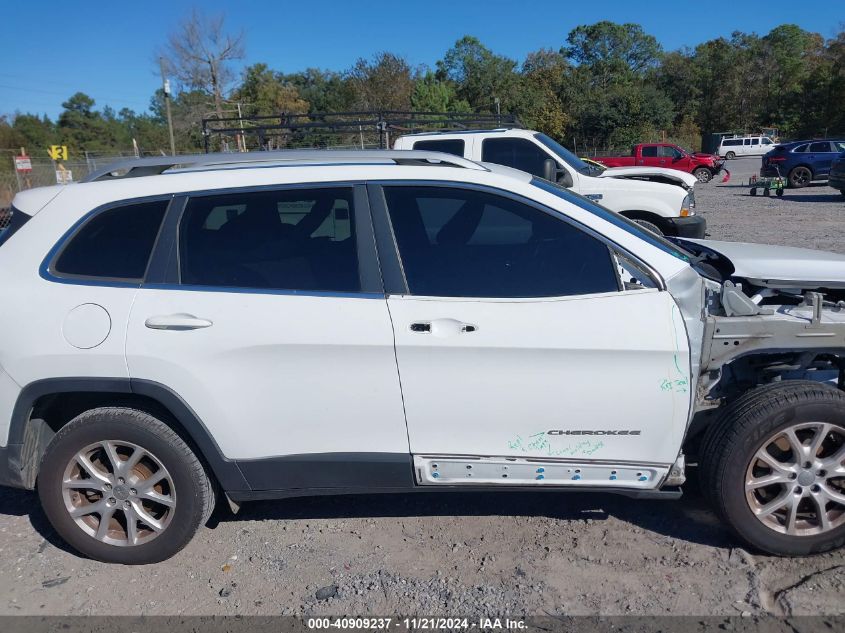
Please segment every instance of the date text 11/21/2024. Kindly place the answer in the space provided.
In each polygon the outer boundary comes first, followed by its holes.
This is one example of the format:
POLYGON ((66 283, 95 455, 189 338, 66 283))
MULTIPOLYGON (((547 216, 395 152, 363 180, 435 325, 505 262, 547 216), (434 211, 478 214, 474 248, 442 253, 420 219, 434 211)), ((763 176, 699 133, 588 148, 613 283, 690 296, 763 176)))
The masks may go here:
POLYGON ((454 630, 458 629, 487 631, 494 630, 527 630, 527 624, 523 619, 500 618, 496 617, 492 618, 483 617, 476 619, 457 617, 409 617, 403 618, 381 617, 318 617, 306 619, 306 627, 311 630, 332 629, 371 630, 389 630, 393 629, 408 630, 454 630))

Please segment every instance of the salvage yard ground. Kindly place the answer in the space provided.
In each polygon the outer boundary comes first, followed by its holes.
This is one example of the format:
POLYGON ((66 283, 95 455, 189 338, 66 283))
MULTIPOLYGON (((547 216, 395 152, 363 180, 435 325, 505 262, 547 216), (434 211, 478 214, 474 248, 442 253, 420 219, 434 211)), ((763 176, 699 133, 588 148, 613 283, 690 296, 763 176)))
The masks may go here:
MULTIPOLYGON (((606 495, 564 494, 419 494, 301 499, 245 505, 235 518, 222 511, 179 555, 158 565, 134 568, 100 564, 70 553, 52 532, 33 493, 0 488, 0 614, 383 614, 691 614, 695 615, 786 614, 845 614, 845 549, 811 558, 784 559, 746 552, 710 512, 697 491, 694 473, 680 502, 638 501, 606 495)), ((731 183, 698 186, 698 210, 706 216, 711 238, 810 247, 845 253, 845 198, 824 184, 787 192, 783 198, 750 197, 745 182, 759 167, 759 158, 730 161, 731 183)))

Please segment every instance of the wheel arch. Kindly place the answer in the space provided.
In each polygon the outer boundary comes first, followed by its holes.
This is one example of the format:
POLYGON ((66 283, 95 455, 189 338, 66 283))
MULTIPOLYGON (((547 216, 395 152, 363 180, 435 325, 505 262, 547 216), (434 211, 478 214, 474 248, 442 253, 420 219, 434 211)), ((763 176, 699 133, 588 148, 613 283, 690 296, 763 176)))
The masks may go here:
POLYGON ((806 163, 801 162, 790 167, 788 174, 798 168, 804 167, 810 171, 812 177, 815 178, 815 172, 811 165, 806 163))
POLYGON ((626 210, 619 213, 622 215, 633 220, 645 220, 653 223, 662 228, 664 218, 656 213, 642 210, 626 210))
POLYGON ((816 382, 833 386, 845 392, 845 350, 838 348, 801 349, 764 348, 740 353, 732 357, 719 368, 718 374, 707 389, 707 397, 722 402, 717 406, 710 406, 699 409, 693 416, 683 443, 685 453, 696 455, 699 441, 705 432, 716 420, 721 411, 746 393, 760 386, 772 384, 799 381, 816 382), (807 377, 819 371, 827 372, 816 378, 807 377), (836 385, 831 382, 835 374, 836 385))
POLYGON ((199 417, 179 395, 164 385, 152 380, 116 378, 50 378, 33 382, 24 387, 17 398, 10 423, 7 447, 13 470, 20 473, 18 486, 28 489, 34 489, 42 455, 57 431, 82 412, 104 406, 123 406, 140 410, 153 415, 169 426, 185 440, 224 491, 248 491, 250 488, 235 461, 226 458, 199 417))

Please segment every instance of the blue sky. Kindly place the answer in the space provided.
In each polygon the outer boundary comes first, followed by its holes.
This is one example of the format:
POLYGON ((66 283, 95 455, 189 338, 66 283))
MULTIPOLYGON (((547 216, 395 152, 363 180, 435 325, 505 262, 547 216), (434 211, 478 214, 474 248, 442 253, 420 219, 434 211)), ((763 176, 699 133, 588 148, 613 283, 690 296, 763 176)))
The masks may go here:
POLYGON ((225 11, 230 28, 246 30, 246 64, 262 61, 286 73, 312 66, 345 71, 359 57, 369 57, 384 49, 405 56, 412 65, 433 63, 461 36, 471 33, 496 52, 521 60, 529 52, 542 47, 559 48, 572 28, 604 19, 639 23, 669 50, 692 45, 739 30, 764 34, 778 23, 791 22, 829 38, 845 20, 845 1, 831 0, 804 11, 802 4, 784 0, 716 2, 617 0, 565 2, 522 0, 427 0, 423 2, 361 2, 326 0, 306 2, 219 1, 187 2, 180 0, 106 3, 44 0, 6 3, 3 12, 3 50, 0 56, 0 113, 34 112, 57 116, 62 101, 78 89, 92 96, 98 105, 146 111, 150 97, 160 82, 156 73, 154 50, 163 43, 167 34, 195 5, 210 13, 225 11))

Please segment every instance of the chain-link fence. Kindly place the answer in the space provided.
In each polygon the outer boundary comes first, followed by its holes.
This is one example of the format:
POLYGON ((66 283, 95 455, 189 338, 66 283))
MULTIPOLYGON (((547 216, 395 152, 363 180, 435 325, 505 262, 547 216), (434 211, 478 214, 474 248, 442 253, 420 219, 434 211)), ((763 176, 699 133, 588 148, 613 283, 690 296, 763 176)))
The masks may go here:
POLYGON ((83 158, 68 160, 60 163, 47 159, 31 158, 31 171, 19 172, 12 170, 0 170, 0 209, 9 207, 14 196, 20 191, 37 187, 61 184, 67 184, 80 181, 93 171, 117 160, 128 157, 135 156, 134 151, 114 154, 96 154, 90 153, 83 158))

